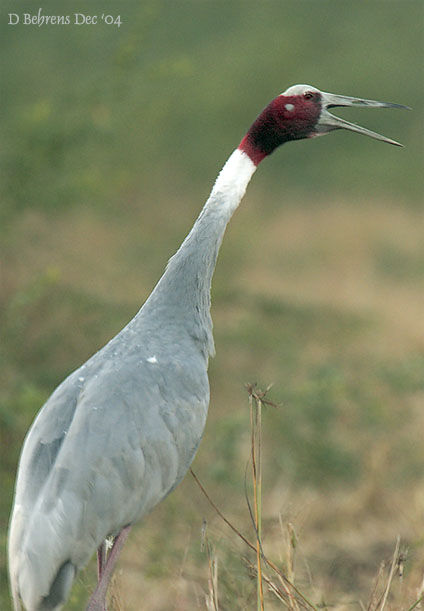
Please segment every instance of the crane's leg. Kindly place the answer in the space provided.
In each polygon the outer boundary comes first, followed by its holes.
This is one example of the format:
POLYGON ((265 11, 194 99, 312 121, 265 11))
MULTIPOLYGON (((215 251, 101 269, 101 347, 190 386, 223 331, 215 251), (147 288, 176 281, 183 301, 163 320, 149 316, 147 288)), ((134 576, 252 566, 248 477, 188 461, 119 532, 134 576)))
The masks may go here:
POLYGON ((106 561, 106 555, 107 545, 106 541, 103 541, 101 545, 99 547, 97 553, 97 566, 98 582, 100 582, 103 572, 106 561))
POLYGON ((104 543, 100 547, 98 553, 98 570, 100 574, 99 552, 102 555, 101 560, 102 564, 101 573, 97 586, 89 601, 86 611, 106 611, 106 596, 108 587, 119 555, 124 545, 132 525, 128 525, 122 529, 115 539, 108 555, 105 564, 104 561, 102 547, 104 543))

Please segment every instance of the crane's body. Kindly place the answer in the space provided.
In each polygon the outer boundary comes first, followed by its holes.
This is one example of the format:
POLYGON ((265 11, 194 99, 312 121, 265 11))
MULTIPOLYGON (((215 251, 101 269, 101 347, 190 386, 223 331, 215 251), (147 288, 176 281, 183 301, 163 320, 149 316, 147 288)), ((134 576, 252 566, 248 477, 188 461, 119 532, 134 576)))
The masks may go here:
MULTIPOLYGON (((258 163, 284 141, 313 136, 339 128, 330 122, 337 119, 325 111, 322 100, 327 95, 309 86, 295 86, 274 100, 262 113, 224 166, 202 211, 184 242, 169 262, 166 271, 141 309, 127 326, 56 389, 37 416, 24 442, 17 480, 9 537, 9 570, 15 610, 22 604, 29 611, 46 611, 60 608, 68 597, 76 572, 83 567, 108 536, 117 537, 124 528, 140 520, 178 484, 187 472, 202 437, 209 403, 208 360, 214 349, 210 311, 210 286, 219 248, 228 222, 241 200, 258 163), (286 125, 273 125, 274 115, 284 101, 283 113, 292 114, 299 95, 306 104, 306 92, 319 99, 320 106, 299 107, 296 129, 288 130, 286 125)), ((343 127, 397 144, 381 136, 340 120, 343 127)), ((347 106, 346 99, 367 105, 398 106, 332 95, 347 106)), ((89 609, 103 609, 105 604, 96 602, 89 609)))
POLYGON ((237 206, 256 167, 247 155, 236 150, 223 169, 202 212, 189 235, 169 263, 163 276, 141 309, 124 329, 61 384, 50 397, 38 415, 25 441, 16 488, 14 514, 10 535, 10 549, 15 550, 10 572, 19 571, 19 592, 23 600, 36 600, 38 592, 49 593, 59 568, 63 567, 60 579, 66 587, 66 578, 71 582, 76 570, 84 566, 106 537, 118 534, 122 527, 139 520, 169 493, 184 477, 193 459, 204 429, 209 401, 208 360, 214 349, 210 311, 210 288, 217 255, 229 218, 237 206), (239 180, 230 182, 232 193, 228 194, 228 180, 235 175, 239 180), (32 549, 43 549, 42 555, 31 556, 32 549), (27 553, 32 562, 22 561, 27 553))

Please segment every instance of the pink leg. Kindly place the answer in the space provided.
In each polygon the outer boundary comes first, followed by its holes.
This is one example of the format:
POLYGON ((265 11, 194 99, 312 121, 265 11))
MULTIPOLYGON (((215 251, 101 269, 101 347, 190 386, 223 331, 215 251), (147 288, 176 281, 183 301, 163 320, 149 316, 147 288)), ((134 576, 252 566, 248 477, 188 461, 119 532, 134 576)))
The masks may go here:
POLYGON ((102 543, 99 547, 97 553, 97 566, 98 582, 100 582, 102 576, 106 561, 106 542, 102 542, 102 543))
MULTIPOLYGON (((96 588, 89 601, 86 611, 106 611, 106 596, 109 583, 113 573, 118 556, 124 545, 132 525, 128 525, 122 529, 115 539, 112 547, 107 557, 106 563, 102 564, 101 575, 96 588)), ((103 554, 102 548, 103 544, 102 545, 97 552, 103 554)), ((98 563, 98 569, 100 573, 100 563, 98 563)))

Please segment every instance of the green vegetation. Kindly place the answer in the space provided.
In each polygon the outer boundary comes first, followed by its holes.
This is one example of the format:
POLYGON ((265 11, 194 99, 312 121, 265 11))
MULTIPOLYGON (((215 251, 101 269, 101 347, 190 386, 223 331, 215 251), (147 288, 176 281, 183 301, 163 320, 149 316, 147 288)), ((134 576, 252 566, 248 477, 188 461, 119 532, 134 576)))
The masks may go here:
MULTIPOLYGON (((293 83, 306 82, 333 92, 404 103, 418 109, 412 113, 351 109, 340 114, 405 143, 404 151, 341 131, 315 141, 287 144, 262 165, 225 238, 213 286, 213 313, 217 354, 210 364, 211 406, 207 428, 193 468, 224 514, 255 541, 244 497, 245 466, 250 452, 249 412, 245 383, 274 384, 269 396, 280 406, 262 408, 262 539, 267 555, 287 571, 285 524, 292 523, 298 536, 296 582, 306 598, 342 610, 368 604, 380 562, 391 561, 398 533, 403 551, 408 546, 403 583, 395 576, 386 608, 399 611, 413 604, 422 581, 424 485, 424 318, 422 314, 424 283, 421 122, 423 5, 419 0, 357 3, 333 0, 203 1, 179 0, 107 3, 107 12, 121 15, 122 26, 8 26, 8 12, 35 12, 34 3, 4 0, 0 20, 2 102, 0 112, 2 129, 0 207, 1 279, 0 302, 0 609, 9 609, 5 553, 6 531, 20 446, 34 415, 56 385, 127 322, 145 299, 199 211, 217 172, 252 120, 269 99, 293 83)), ((220 609, 256 608, 255 577, 242 558, 250 553, 220 521, 191 478, 187 479, 131 536, 121 561, 114 590, 116 609, 157 610, 205 608, 210 565, 215 567, 220 609), (202 519, 207 521, 207 546, 201 549, 202 519)), ((105 13, 105 2, 42 2, 44 14, 105 13)), ((94 572, 90 566, 79 578, 67 610, 80 610, 93 584, 94 572)), ((264 581, 265 609, 282 608, 264 581)))

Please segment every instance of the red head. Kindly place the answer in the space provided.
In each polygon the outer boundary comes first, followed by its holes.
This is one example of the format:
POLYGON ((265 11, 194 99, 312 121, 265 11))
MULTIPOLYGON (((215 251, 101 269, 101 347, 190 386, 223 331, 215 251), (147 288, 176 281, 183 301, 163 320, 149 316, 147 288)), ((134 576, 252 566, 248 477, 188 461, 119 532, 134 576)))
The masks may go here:
POLYGON ((239 145, 239 149, 245 152, 257 166, 265 156, 270 154, 275 148, 288 141, 313 137, 324 134, 336 129, 349 129, 397 145, 398 143, 330 114, 327 109, 336 106, 348 106, 359 105, 373 107, 391 107, 406 108, 399 105, 337 95, 326 93, 308 85, 296 85, 291 87, 274 99, 261 113, 255 121, 239 145))

